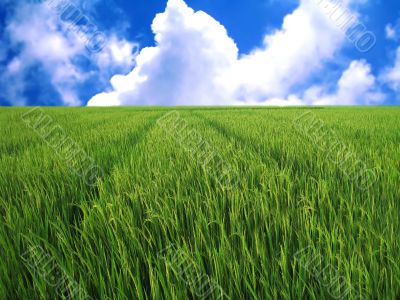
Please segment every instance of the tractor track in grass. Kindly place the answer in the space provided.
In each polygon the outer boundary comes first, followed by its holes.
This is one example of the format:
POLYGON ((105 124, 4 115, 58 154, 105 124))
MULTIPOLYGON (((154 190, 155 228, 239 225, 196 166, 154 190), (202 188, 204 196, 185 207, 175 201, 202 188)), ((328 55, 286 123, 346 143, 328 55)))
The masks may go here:
MULTIPOLYGON (((271 149, 269 155, 261 150, 263 149, 259 147, 259 143, 253 139, 244 137, 239 134, 225 125, 218 121, 209 117, 205 116, 200 113, 196 111, 191 113, 206 122, 210 127, 223 136, 228 140, 233 140, 233 142, 246 151, 248 149, 259 158, 260 163, 264 164, 265 166, 269 167, 273 166, 274 169, 278 171, 285 169, 290 172, 290 176, 293 178, 300 178, 303 172, 301 168, 297 168, 292 165, 288 166, 287 162, 287 158, 283 156, 276 150, 271 149)), ((311 164, 308 168, 312 168, 311 164)))
MULTIPOLYGON (((128 147, 129 149, 133 149, 143 141, 148 135, 151 130, 155 127, 157 119, 163 114, 159 113, 153 116, 148 118, 147 122, 143 125, 138 127, 136 130, 129 132, 125 135, 119 138, 113 140, 111 143, 117 145, 122 145, 126 140, 130 140, 128 147)), ((107 160, 113 163, 107 166, 106 166, 94 157, 94 162, 103 170, 102 176, 100 176, 98 180, 102 182, 106 181, 111 176, 114 169, 120 164, 124 161, 124 157, 125 151, 121 150, 117 152, 112 154, 107 154, 107 160)), ((99 196, 99 184, 90 187, 87 185, 87 192, 92 195, 90 196, 95 198, 99 196)), ((98 147, 95 143, 93 147, 98 147)))
MULTIPOLYGON (((158 113, 153 116, 148 118, 147 122, 143 125, 139 127, 135 130, 120 138, 114 140, 112 143, 116 145, 120 145, 122 143, 126 140, 130 140, 129 148, 134 148, 142 142, 149 134, 156 124, 157 119, 161 117, 162 113, 158 113)), ((117 158, 122 156, 118 153, 113 155, 109 154, 108 160, 116 162, 106 168, 100 164, 100 166, 104 172, 99 180, 103 182, 109 179, 115 167, 118 167, 119 164, 125 160, 121 160, 117 158)), ((72 219, 71 223, 75 226, 79 227, 83 219, 83 214, 79 208, 76 207, 71 209, 75 211, 72 214, 72 219)), ((86 185, 86 191, 87 195, 90 195, 89 198, 94 199, 100 197, 99 183, 95 185, 91 186, 86 185)))
POLYGON ((271 166, 271 164, 279 168, 282 168, 282 164, 279 162, 281 161, 280 157, 275 157, 271 155, 267 157, 265 155, 257 146, 257 144, 250 139, 245 138, 237 133, 233 130, 229 129, 225 126, 219 122, 213 119, 208 118, 200 113, 192 111, 193 115, 203 120, 212 128, 227 139, 232 140, 243 148, 246 149, 250 149, 253 153, 257 155, 263 164, 267 166, 271 166))
MULTIPOLYGON (((118 145, 123 143, 122 142, 128 139, 130 142, 129 148, 134 148, 138 145, 148 136, 150 131, 155 127, 157 120, 162 116, 162 112, 157 114, 149 118, 147 122, 143 125, 139 127, 134 131, 127 133, 128 134, 112 142, 118 145)), ((113 168, 116 165, 118 164, 113 164, 113 168)), ((113 169, 112 167, 110 171, 113 169)))

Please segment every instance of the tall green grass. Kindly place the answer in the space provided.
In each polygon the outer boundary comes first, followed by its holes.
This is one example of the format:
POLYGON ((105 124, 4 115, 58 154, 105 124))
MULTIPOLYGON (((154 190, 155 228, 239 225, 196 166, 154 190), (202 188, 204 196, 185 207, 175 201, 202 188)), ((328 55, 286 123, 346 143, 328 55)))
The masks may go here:
MULTIPOLYGON (((313 112, 377 174, 377 180, 366 190, 361 190, 309 140, 297 132, 293 120, 307 110, 299 108, 282 109, 270 108, 177 108, 188 129, 195 130, 231 167, 238 179, 232 189, 223 189, 215 180, 216 164, 205 167, 161 127, 157 125, 157 120, 171 110, 163 108, 52 108, 43 109, 105 171, 95 186, 89 186, 31 129, 20 118, 30 108, 0 108, 0 299, 32 299, 85 298, 85 293, 95 299, 196 299, 200 298, 189 277, 206 277, 230 299, 333 299, 342 297, 352 299, 397 299, 400 293, 400 108, 313 108, 313 112), (78 293, 67 287, 62 293, 43 276, 29 266, 22 257, 31 247, 40 247, 53 261, 61 274, 80 286, 82 290, 78 293), (186 258, 181 262, 160 256, 164 249, 171 246, 186 258), (178 270, 186 265, 192 270, 183 276, 178 270), (318 259, 318 264, 308 265, 312 259, 318 259)), ((219 298, 219 294, 214 293, 208 298, 219 298)))

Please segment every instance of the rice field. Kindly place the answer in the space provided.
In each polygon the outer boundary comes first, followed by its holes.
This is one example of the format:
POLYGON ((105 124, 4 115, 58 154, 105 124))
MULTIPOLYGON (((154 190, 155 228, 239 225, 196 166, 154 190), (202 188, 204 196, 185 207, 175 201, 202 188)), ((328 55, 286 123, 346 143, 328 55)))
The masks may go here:
POLYGON ((400 107, 334 108, 228 108, 224 107, 150 108, 0 108, 0 299, 390 299, 398 299, 400 295, 400 107))

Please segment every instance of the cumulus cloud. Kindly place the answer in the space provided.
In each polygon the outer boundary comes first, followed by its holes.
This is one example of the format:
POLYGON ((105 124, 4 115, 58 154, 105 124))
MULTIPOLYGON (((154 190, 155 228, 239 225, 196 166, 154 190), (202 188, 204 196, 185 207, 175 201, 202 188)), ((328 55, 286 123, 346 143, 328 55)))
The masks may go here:
POLYGON ((9 34, 13 46, 21 47, 20 52, 16 59, 20 62, 21 66, 18 73, 22 72, 32 64, 39 63, 52 75, 52 83, 63 98, 65 104, 72 105, 79 105, 80 103, 73 90, 74 83, 84 79, 85 74, 78 69, 72 60, 75 55, 83 50, 82 44, 77 42, 74 35, 64 36, 58 29, 54 14, 45 4, 25 4, 18 9, 16 14, 8 25, 6 30, 9 34), (32 14, 32 9, 35 9, 36 13, 32 14))
POLYGON ((385 30, 386 38, 391 40, 395 40, 397 35, 396 30, 391 24, 387 24, 385 28, 385 30))
POLYGON ((354 60, 342 74, 332 92, 328 86, 322 85, 314 85, 304 91, 300 96, 292 94, 285 98, 272 98, 260 103, 249 103, 252 104, 279 106, 324 105, 375 105, 380 104, 386 100, 386 96, 380 89, 377 83, 378 79, 373 75, 371 67, 365 60, 354 60))
POLYGON ((119 75, 113 77, 111 81, 113 92, 98 94, 90 100, 89 105, 149 104, 153 105, 157 104, 164 105, 215 104, 216 98, 223 103, 228 100, 217 80, 236 60, 238 55, 238 50, 232 39, 228 37, 226 29, 210 16, 203 12, 195 12, 181 0, 170 0, 164 13, 157 15, 154 20, 152 26, 157 46, 142 49, 136 60, 136 67, 127 76, 119 75))
POLYGON ((134 50, 136 45, 118 37, 114 34, 105 37, 106 42, 102 51, 96 51, 89 57, 88 43, 91 39, 91 34, 87 24, 78 25, 74 26, 72 14, 81 13, 81 21, 86 18, 80 10, 77 2, 70 2, 67 7, 63 6, 60 1, 25 2, 17 1, 7 5, 14 6, 8 10, 10 14, 7 18, 5 30, 5 41, 1 42, 7 46, 5 51, 14 52, 14 57, 2 71, 0 82, 6 87, 0 92, 2 97, 20 105, 25 104, 25 91, 28 84, 26 75, 36 67, 40 68, 50 79, 52 87, 59 95, 64 105, 82 105, 79 93, 79 87, 85 82, 95 77, 99 78, 103 74, 102 70, 109 72, 125 71, 134 65, 134 50), (90 61, 92 68, 88 69, 81 61, 90 61), (9 82, 17 82, 17 88, 13 85, 5 84, 9 82))
MULTIPOLYGON (((225 28, 212 17, 201 11, 196 12, 189 8, 183 0, 169 0, 165 12, 157 15, 151 27, 155 35, 156 46, 142 49, 139 54, 134 69, 127 75, 116 75, 111 79, 111 90, 95 95, 87 105, 127 105, 150 104, 154 105, 229 104, 249 104, 290 105, 313 104, 310 89, 305 100, 298 96, 294 90, 296 86, 304 84, 310 76, 320 71, 323 64, 332 59, 345 42, 345 31, 332 20, 332 16, 326 12, 326 8, 312 0, 301 0, 299 6, 290 14, 285 17, 281 28, 265 36, 263 45, 246 55, 239 56, 239 51, 233 40, 229 37, 225 28)), ((357 103, 355 97, 362 96, 362 92, 368 92, 375 82, 369 66, 362 62, 353 62, 339 81, 337 95, 328 97, 323 95, 324 88, 320 88, 320 97, 324 97, 324 103, 357 103)), ((345 1, 339 9, 348 11, 349 1, 345 1)))
POLYGON ((130 42, 124 39, 121 39, 114 35, 109 37, 105 46, 98 54, 94 55, 97 65, 103 70, 111 69, 115 67, 115 66, 119 67, 128 68, 134 64, 138 49, 138 44, 130 42))
POLYGON ((387 24, 385 27, 385 32, 386 38, 393 41, 397 41, 399 40, 400 32, 400 18, 397 19, 397 20, 392 23, 387 24))
POLYGON ((385 69, 381 75, 381 77, 382 81, 389 85, 393 90, 397 92, 400 91, 400 47, 399 47, 396 52, 394 64, 386 69, 386 71, 385 69))
POLYGON ((25 104, 27 100, 23 93, 26 87, 25 82, 25 72, 21 72, 22 67, 23 68, 21 60, 19 58, 15 58, 6 65, 0 67, 0 86, 2 87, 0 91, 0 96, 4 95, 4 97, 8 104, 13 104, 19 106, 21 106, 25 104))
MULTIPOLYGON (((29 83, 28 75, 37 66, 48 75, 52 87, 60 96, 64 105, 82 105, 80 94, 81 85, 87 82, 95 82, 101 86, 111 78, 109 89, 92 97, 87 105, 97 106, 124 105, 207 105, 250 104, 273 105, 334 104, 370 104, 382 101, 383 96, 376 88, 376 79, 366 61, 354 61, 342 74, 333 93, 325 86, 316 86, 307 89, 311 77, 320 74, 325 63, 333 60, 346 41, 345 31, 335 18, 343 11, 348 15, 350 2, 358 4, 366 2, 361 0, 343 1, 340 7, 331 12, 329 7, 317 4, 326 1, 300 0, 298 7, 284 18, 281 27, 265 36, 262 45, 245 55, 240 55, 237 46, 223 25, 204 12, 191 9, 183 0, 169 0, 165 11, 157 15, 152 24, 156 45, 138 50, 138 45, 120 37, 117 32, 109 31, 104 37, 107 42, 101 50, 88 56, 87 42, 90 38, 91 29, 89 25, 73 26, 55 11, 59 7, 48 4, 60 2, 55 0, 36 3, 3 0, 6 4, 15 8, 8 18, 4 29, 7 40, 0 40, 0 44, 6 45, 7 50, 0 51, 0 61, 11 53, 15 56, 0 68, 0 82, 2 86, 9 82, 16 82, 0 90, 0 98, 13 99, 13 104, 26 104, 25 92, 29 83)), ((399 73, 400 59, 399 64, 388 70, 385 80, 395 87, 400 77, 399 73)))
POLYGON ((385 95, 376 88, 376 79, 371 70, 371 66, 363 60, 356 60, 351 62, 348 68, 344 71, 337 84, 336 92, 331 94, 325 92, 323 87, 316 86, 309 89, 304 93, 304 98, 307 103, 317 105, 348 105, 371 104, 378 104, 384 101, 385 95))
POLYGON ((269 98, 284 97, 289 94, 293 86, 305 81, 312 73, 318 70, 325 61, 331 59, 336 51, 340 48, 344 40, 344 32, 337 27, 314 1, 303 0, 294 12, 285 17, 281 29, 265 37, 263 47, 255 50, 251 53, 239 59, 226 74, 225 82, 227 87, 234 87, 234 94, 244 101, 252 100, 264 101, 269 98))

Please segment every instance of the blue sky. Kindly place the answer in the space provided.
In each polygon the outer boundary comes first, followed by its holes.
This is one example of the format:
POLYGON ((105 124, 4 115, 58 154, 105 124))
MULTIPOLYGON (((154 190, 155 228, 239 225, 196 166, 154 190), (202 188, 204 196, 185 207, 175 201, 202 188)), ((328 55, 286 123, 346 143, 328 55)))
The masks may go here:
POLYGON ((59 0, 31 1, 0 0, 0 105, 271 105, 398 105, 400 85, 400 3, 396 1, 345 0, 340 2, 332 0, 287 0, 283 1, 269 0, 201 0, 135 1, 110 0, 74 1, 59 0), (346 28, 344 20, 351 20, 346 28))

